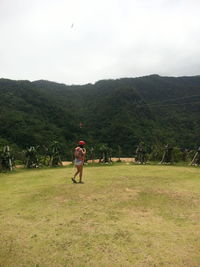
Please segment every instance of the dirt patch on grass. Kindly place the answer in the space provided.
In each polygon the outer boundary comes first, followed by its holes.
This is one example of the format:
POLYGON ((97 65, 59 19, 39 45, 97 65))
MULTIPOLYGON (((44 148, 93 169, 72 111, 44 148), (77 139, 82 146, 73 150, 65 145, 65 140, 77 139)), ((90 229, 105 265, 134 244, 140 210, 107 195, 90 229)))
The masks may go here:
POLYGON ((73 164, 72 161, 62 161, 62 165, 65 166, 69 166, 67 165, 73 164))
MULTIPOLYGON (((135 162, 135 159, 133 158, 121 158, 120 157, 120 161, 119 160, 119 159, 119 158, 111 158, 112 162, 118 162, 118 160, 119 162, 132 163, 130 162, 135 162)), ((62 161, 62 165, 64 166, 67 166, 73 164, 73 162, 71 161, 62 161)), ((99 159, 95 159, 94 161, 90 160, 87 161, 87 163, 99 163, 99 159)), ((15 167, 18 169, 19 168, 24 168, 24 165, 16 165, 15 167)))
POLYGON ((189 200, 193 202, 198 202, 200 201, 200 197, 199 194, 196 194, 195 196, 194 192, 191 196, 191 192, 184 191, 180 192, 176 191, 162 190, 156 190, 158 191, 153 191, 156 193, 166 195, 172 198, 173 199, 177 200, 184 199, 187 201, 189 200))
MULTIPOLYGON (((125 162, 129 163, 134 162, 135 162, 135 159, 133 158, 120 158, 120 161, 119 160, 119 158, 111 158, 112 162, 125 162)), ((99 163, 99 159, 95 159, 93 162, 95 163, 99 163)), ((92 163, 92 161, 93 160, 88 160, 88 163, 92 163)))
POLYGON ((68 202, 67 201, 67 200, 66 196, 59 196, 55 197, 55 200, 60 203, 68 202))
POLYGON ((131 194, 131 196, 137 196, 138 195, 140 191, 138 190, 127 188, 125 190, 126 192, 131 194))
MULTIPOLYGON (((135 159, 133 158, 120 158, 121 162, 135 162, 135 159)), ((119 161, 119 158, 112 158, 112 161, 115 162, 119 161)))
POLYGON ((24 168, 24 165, 16 165, 15 168, 24 168))

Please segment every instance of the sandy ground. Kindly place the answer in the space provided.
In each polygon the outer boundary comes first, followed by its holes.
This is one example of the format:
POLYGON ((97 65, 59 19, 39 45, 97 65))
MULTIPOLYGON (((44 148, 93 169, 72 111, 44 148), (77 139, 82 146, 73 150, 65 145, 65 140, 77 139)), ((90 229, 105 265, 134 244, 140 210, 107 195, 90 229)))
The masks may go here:
MULTIPOLYGON (((121 162, 134 162, 135 161, 134 158, 121 158, 121 162)), ((66 166, 72 163, 71 161, 64 161, 62 162, 64 167, 65 166, 66 166)), ((118 158, 111 158, 113 162, 119 161, 118 160, 118 158)), ((99 159, 95 159, 94 162, 97 163, 99 162, 99 159)), ((88 163, 92 163, 92 160, 88 160, 88 163)))
MULTIPOLYGON (((121 160, 121 162, 126 162, 130 163, 131 162, 135 162, 135 159, 133 158, 120 158, 121 160)), ((72 164, 72 162, 70 161, 64 161, 62 162, 63 166, 66 166, 72 164)), ((24 165, 16 165, 16 168, 24 168, 24 165)), ((118 161, 118 158, 112 158, 113 163, 114 162, 118 161)), ((99 162, 99 159, 95 159, 94 162, 97 163, 99 162)), ((92 160, 88 160, 88 163, 92 163, 92 160)))

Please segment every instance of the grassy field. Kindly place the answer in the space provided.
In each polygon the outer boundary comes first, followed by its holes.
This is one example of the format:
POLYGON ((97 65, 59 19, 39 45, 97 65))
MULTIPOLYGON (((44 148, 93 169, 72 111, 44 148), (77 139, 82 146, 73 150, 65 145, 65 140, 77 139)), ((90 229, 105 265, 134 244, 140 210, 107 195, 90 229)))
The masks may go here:
POLYGON ((0 266, 4 267, 33 266, 37 267, 44 266, 52 267, 67 266, 180 266, 200 266, 200 168, 191 167, 159 166, 138 166, 123 164, 113 166, 85 167, 84 172, 85 184, 72 184, 70 179, 74 170, 72 167, 53 169, 29 170, 21 170, 8 174, 0 174, 0 266))

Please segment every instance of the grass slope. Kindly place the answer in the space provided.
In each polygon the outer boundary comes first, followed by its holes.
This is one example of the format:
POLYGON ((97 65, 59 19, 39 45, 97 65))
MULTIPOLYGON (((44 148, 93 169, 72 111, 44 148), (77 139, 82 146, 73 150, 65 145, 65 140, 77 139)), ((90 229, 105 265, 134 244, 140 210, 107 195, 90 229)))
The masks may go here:
POLYGON ((49 266, 53 267, 66 266, 200 266, 200 260, 200 169, 188 167, 156 166, 138 166, 121 164, 111 167, 104 166, 90 168, 86 167, 84 171, 85 184, 72 184, 70 178, 74 170, 69 167, 65 168, 21 171, 10 174, 0 174, 0 266, 4 267, 17 266, 49 266))

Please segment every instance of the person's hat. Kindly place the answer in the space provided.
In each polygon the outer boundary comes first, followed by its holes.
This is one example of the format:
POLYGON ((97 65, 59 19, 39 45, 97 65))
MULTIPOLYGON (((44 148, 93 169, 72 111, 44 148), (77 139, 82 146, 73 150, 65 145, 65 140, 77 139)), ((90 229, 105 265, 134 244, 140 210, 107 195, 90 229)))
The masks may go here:
POLYGON ((85 145, 86 144, 85 141, 79 141, 79 145, 85 145))

